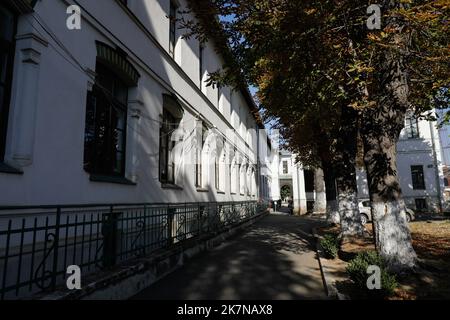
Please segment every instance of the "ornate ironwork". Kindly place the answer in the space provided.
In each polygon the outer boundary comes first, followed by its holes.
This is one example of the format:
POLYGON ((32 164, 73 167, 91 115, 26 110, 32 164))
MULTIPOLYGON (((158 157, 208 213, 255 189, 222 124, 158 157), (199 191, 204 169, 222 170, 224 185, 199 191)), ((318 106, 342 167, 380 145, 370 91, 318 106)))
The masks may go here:
POLYGON ((47 290, 52 286, 52 282, 46 284, 45 282, 53 277, 52 271, 46 269, 47 260, 50 255, 55 248, 56 242, 55 243, 56 233, 47 233, 45 241, 47 243, 51 243, 51 246, 47 249, 45 244, 44 251, 44 256, 42 260, 39 264, 35 271, 34 276, 34 280, 39 289, 43 290, 47 290), (41 272, 41 276, 37 275, 41 272))
POLYGON ((136 226, 139 230, 137 235, 133 241, 132 240, 131 247, 133 252, 136 257, 140 257, 144 255, 145 255, 145 244, 136 245, 138 241, 144 233, 146 225, 146 224, 144 220, 140 220, 136 222, 136 226))

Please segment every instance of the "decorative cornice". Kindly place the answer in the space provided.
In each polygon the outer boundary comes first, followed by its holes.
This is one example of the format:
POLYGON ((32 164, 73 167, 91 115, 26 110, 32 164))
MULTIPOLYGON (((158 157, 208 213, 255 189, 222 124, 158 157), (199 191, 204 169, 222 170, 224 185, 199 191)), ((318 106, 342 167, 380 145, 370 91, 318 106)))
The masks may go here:
POLYGON ((39 43, 45 47, 48 47, 48 41, 38 35, 34 33, 27 33, 25 34, 21 34, 16 36, 16 41, 25 40, 30 40, 30 39, 39 43))

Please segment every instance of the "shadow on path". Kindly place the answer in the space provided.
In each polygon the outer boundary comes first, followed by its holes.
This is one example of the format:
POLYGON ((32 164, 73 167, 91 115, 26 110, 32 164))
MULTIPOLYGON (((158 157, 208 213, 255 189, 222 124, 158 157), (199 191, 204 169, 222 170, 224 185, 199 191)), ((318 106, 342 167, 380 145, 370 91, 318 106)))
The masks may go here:
POLYGON ((186 265, 137 295, 132 299, 176 299, 185 300, 208 299, 215 300, 228 299, 232 300, 243 299, 325 299, 326 297, 311 234, 311 229, 317 221, 298 217, 279 215, 270 215, 235 237, 210 251, 189 261, 186 265))

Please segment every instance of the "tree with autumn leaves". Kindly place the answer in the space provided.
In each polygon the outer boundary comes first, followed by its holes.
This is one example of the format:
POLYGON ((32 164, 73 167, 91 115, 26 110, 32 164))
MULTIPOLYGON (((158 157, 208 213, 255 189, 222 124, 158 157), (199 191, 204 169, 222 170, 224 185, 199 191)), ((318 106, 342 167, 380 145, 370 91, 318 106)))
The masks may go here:
POLYGON ((370 1, 348 0, 191 0, 188 7, 195 15, 197 21, 185 21, 183 25, 191 31, 185 37, 195 36, 201 39, 214 39, 217 49, 225 53, 225 67, 210 74, 211 83, 223 83, 236 85, 249 84, 258 88, 257 99, 267 119, 275 120, 290 148, 303 163, 323 167, 327 183, 337 180, 340 221, 343 232, 361 234, 360 216, 358 211, 355 168, 358 152, 362 153, 369 184, 376 247, 391 269, 397 271, 412 270, 417 263, 405 214, 405 207, 397 174, 396 159, 396 146, 407 112, 412 111, 418 116, 434 118, 434 109, 448 100, 450 79, 450 59, 449 24, 450 0, 388 0, 370 1), (366 23, 371 19, 379 20, 381 28, 373 30, 366 23), (380 8, 381 17, 367 10, 373 4, 380 8))

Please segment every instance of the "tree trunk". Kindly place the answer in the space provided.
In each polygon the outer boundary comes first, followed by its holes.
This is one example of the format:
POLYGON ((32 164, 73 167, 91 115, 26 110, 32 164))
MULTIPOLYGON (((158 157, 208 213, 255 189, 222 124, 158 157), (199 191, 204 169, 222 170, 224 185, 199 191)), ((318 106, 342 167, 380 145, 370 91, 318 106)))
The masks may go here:
MULTIPOLYGON (((379 54, 377 64, 381 67, 373 87, 376 91, 372 96, 377 103, 376 107, 365 111, 361 125, 361 131, 364 144, 364 160, 366 168, 370 194, 374 235, 377 250, 386 261, 390 270, 397 272, 410 271, 417 265, 417 256, 412 246, 410 231, 406 219, 405 207, 397 174, 396 155, 396 145, 400 133, 404 126, 405 115, 410 105, 408 101, 409 97, 408 74, 404 65, 405 60, 403 53, 407 52, 410 41, 402 20, 395 16, 386 18, 386 28, 397 31, 392 33, 393 41, 397 46, 387 48, 379 54)), ((391 0, 384 3, 386 10, 396 8, 405 4, 391 0)))
POLYGON ((333 169, 330 164, 324 164, 323 167, 325 184, 326 198, 326 214, 327 222, 334 224, 339 224, 340 222, 339 210, 337 198, 336 185, 336 177, 333 169))
POLYGON ((363 235, 364 231, 359 210, 358 199, 358 193, 356 177, 356 165, 358 122, 357 112, 349 107, 343 105, 341 119, 341 128, 336 147, 336 163, 335 161, 339 209, 342 236, 359 236, 363 235))
POLYGON ((317 168, 316 170, 315 168, 315 176, 314 180, 315 188, 315 195, 314 212, 321 213, 325 213, 326 211, 326 196, 325 191, 324 174, 323 170, 321 168, 317 168))
POLYGON ((339 172, 336 180, 337 184, 339 212, 342 236, 358 236, 363 235, 364 229, 362 225, 361 217, 358 204, 358 194, 356 178, 356 172, 354 163, 341 164, 339 172))
POLYGON ((376 137, 364 136, 365 154, 365 161, 370 194, 374 237, 377 249, 392 271, 398 272, 410 270, 415 267, 417 257, 412 245, 410 232, 406 218, 405 204, 402 198, 401 190, 397 175, 396 156, 396 140, 389 137, 383 136, 376 137))

